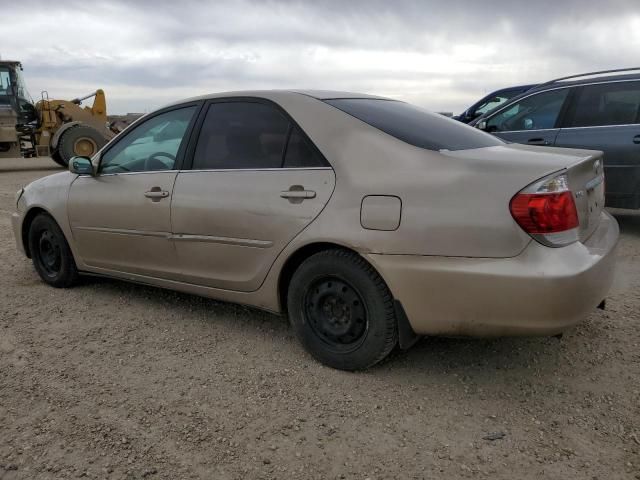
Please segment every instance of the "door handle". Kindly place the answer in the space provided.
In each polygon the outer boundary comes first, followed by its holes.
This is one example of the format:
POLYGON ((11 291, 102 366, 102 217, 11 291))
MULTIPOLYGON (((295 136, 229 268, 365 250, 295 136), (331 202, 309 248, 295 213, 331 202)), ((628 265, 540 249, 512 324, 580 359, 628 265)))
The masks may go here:
POLYGON ((297 204, 301 203, 306 199, 311 199, 316 197, 316 192, 311 190, 307 190, 301 185, 292 185, 288 190, 280 192, 280 197, 287 199, 290 203, 297 204))
POLYGON ((151 199, 152 201, 157 202, 161 200, 163 198, 165 198, 169 196, 169 192, 163 190, 159 187, 152 187, 150 190, 145 192, 144 196, 151 199))
POLYGON ((545 146, 550 144, 550 142, 549 142, 543 138, 532 138, 527 141, 528 144, 533 145, 541 145, 545 146))
POLYGON ((310 199, 316 197, 316 192, 308 190, 290 190, 288 191, 283 191, 279 194, 282 198, 293 199, 310 199))
POLYGON ((633 143, 636 144, 640 144, 640 135, 636 135, 633 139, 633 143))

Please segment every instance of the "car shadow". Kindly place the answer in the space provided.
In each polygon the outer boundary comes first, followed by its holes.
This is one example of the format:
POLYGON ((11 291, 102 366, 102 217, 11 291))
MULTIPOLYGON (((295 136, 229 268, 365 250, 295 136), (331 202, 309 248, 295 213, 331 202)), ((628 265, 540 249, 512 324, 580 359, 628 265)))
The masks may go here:
POLYGON ((250 306, 227 302, 158 287, 129 282, 119 279, 96 276, 82 276, 80 284, 76 288, 88 288, 105 292, 115 296, 126 296, 135 301, 144 301, 151 308, 171 308, 175 309, 174 315, 169 318, 181 320, 185 318, 199 317, 211 315, 211 321, 218 321, 229 322, 229 318, 237 319, 242 318, 245 323, 262 323, 266 320, 273 320, 273 327, 285 331, 289 328, 285 317, 277 314, 250 306))
MULTIPOLYGON (((384 361, 368 370, 362 374, 383 378, 389 375, 392 379, 396 374, 425 376, 433 379, 441 376, 459 375, 463 377, 471 375, 490 384, 497 374, 504 379, 516 374, 523 377, 552 375, 567 342, 567 337, 561 339, 550 337, 513 337, 489 339, 434 337, 422 337, 414 346, 404 352, 397 347, 384 361)), ((149 303, 149 308, 159 308, 172 312, 163 319, 167 327, 175 322, 183 323, 202 319, 220 325, 232 336, 237 334, 238 346, 245 342, 248 329, 262 330, 268 329, 273 336, 290 346, 290 356, 305 355, 289 325, 286 317, 254 308, 149 286, 128 283, 120 280, 95 277, 85 277, 83 287, 105 291, 114 296, 128 296, 132 301, 149 303)), ((310 366, 316 362, 307 354, 305 360, 310 366)), ((291 362, 298 363, 300 358, 292 358, 291 362)))
POLYGON ((640 211, 632 210, 610 209, 610 213, 615 217, 619 224, 620 228, 622 234, 628 234, 636 237, 640 237, 640 211))
POLYGON ((444 375, 459 374, 463 376, 472 376, 495 375, 499 372, 518 372, 523 373, 535 366, 536 370, 555 366, 562 347, 561 343, 566 339, 551 337, 505 337, 492 339, 453 337, 422 337, 413 347, 406 351, 396 350, 379 368, 383 370, 415 370, 427 375, 444 375))

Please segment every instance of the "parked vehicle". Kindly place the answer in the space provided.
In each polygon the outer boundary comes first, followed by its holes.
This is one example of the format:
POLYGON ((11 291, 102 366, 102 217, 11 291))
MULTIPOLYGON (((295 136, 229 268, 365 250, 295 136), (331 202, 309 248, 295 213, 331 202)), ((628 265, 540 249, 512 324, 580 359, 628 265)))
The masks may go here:
POLYGON ((68 171, 43 178, 18 191, 12 222, 18 247, 30 257, 42 280, 55 287, 70 287, 82 273, 113 277, 240 303, 287 314, 299 339, 314 357, 332 367, 350 370, 367 368, 381 360, 398 344, 407 349, 419 335, 554 335, 579 322, 605 298, 612 280, 618 224, 603 208, 602 156, 600 152, 512 145, 469 126, 398 101, 356 94, 333 92, 256 91, 212 95, 180 102, 144 117, 91 158, 74 157, 68 171))
POLYGON ((603 151, 606 180, 606 204, 610 207, 633 209, 640 209, 640 72, 640 67, 576 75, 553 80, 528 91, 506 103, 493 112, 473 121, 472 125, 512 142, 549 146, 593 149, 603 151))
POLYGON ((459 115, 452 117, 455 119, 464 123, 468 123, 477 118, 483 115, 491 112, 509 100, 535 87, 535 84, 528 85, 514 86, 497 90, 487 95, 471 106, 459 115))

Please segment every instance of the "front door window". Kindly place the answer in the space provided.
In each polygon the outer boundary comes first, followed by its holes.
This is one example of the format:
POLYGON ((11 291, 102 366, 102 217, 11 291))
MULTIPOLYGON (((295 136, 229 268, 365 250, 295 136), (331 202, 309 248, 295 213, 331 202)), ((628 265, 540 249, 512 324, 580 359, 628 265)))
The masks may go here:
POLYGON ((555 125, 568 93, 567 87, 561 89, 553 90, 529 96, 509 106, 490 118, 487 122, 487 126, 486 130, 490 132, 498 132, 528 130, 553 129, 555 125))
POLYGON ((99 171, 103 174, 171 170, 175 170, 177 158, 184 135, 197 108, 195 105, 163 113, 143 122, 106 152, 102 157, 99 171))

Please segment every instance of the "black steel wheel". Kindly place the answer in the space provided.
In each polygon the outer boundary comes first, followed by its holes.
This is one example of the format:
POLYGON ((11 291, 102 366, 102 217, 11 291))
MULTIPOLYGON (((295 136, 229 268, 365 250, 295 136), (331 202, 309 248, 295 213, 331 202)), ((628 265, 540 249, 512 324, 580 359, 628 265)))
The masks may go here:
POLYGON ((287 304, 290 321, 297 336, 305 348, 319 361, 334 368, 345 370, 358 370, 367 368, 384 359, 397 343, 397 324, 392 295, 381 277, 362 257, 351 251, 336 249, 316 253, 304 261, 293 274, 289 285, 287 304))
POLYGON ((305 314, 310 326, 318 337, 333 348, 345 351, 355 349, 363 340, 366 334, 368 322, 366 307, 359 293, 349 283, 335 276, 326 276, 318 279, 308 288, 305 297, 305 314))
POLYGON ((45 230, 40 233, 38 240, 38 248, 36 253, 35 251, 36 256, 39 260, 42 269, 48 277, 54 277, 59 274, 62 263, 62 252, 60 243, 58 238, 55 237, 52 232, 48 230, 45 230))
POLYGON ((29 250, 35 268, 42 280, 52 286, 59 288, 69 287, 78 281, 78 273, 74 259, 63 233, 55 221, 49 215, 42 213, 34 218, 30 226, 28 236, 29 250))

